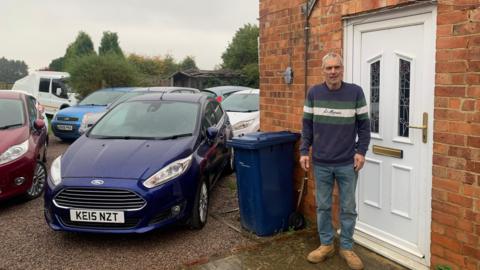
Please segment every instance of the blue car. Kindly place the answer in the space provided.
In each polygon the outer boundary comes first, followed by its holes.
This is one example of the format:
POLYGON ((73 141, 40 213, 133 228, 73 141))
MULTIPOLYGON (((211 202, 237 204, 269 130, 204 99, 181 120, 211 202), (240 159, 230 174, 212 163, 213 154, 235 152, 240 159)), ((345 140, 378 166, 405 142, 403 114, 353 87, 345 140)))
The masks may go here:
POLYGON ((202 228, 207 221, 209 198, 209 192, 224 170, 230 171, 231 150, 226 147, 226 141, 232 137, 232 130, 226 114, 217 101, 201 94, 181 94, 159 93, 138 96, 119 104, 110 110, 90 129, 70 146, 64 154, 53 161, 47 183, 45 194, 45 215, 48 225, 54 230, 102 233, 143 233, 174 223, 185 223, 196 229, 202 228))
POLYGON ((79 129, 85 114, 90 113, 97 113, 105 111, 108 104, 114 101, 121 96, 131 91, 136 88, 107 88, 95 91, 86 97, 76 106, 68 107, 57 112, 51 122, 52 130, 55 136, 65 141, 74 140, 81 136, 79 129))

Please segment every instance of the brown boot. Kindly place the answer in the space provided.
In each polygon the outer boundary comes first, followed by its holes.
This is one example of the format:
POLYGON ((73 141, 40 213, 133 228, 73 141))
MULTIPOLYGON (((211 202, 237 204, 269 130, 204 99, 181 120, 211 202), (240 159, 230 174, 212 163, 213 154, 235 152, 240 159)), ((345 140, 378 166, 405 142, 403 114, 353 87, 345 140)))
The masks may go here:
POLYGON ((334 256, 335 251, 333 243, 332 245, 322 245, 318 248, 309 253, 307 257, 307 260, 312 263, 318 263, 324 261, 326 258, 334 256))
POLYGON ((342 249, 341 248, 340 253, 341 257, 343 257, 350 268, 356 270, 360 270, 364 268, 363 264, 361 260, 352 250, 342 249))

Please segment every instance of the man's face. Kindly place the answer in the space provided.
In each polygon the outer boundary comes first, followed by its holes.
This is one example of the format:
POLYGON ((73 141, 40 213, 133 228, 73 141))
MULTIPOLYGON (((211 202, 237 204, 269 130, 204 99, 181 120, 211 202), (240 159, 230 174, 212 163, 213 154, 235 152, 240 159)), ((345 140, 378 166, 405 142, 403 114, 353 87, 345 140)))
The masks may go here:
POLYGON ((340 85, 341 81, 343 78, 343 67, 339 58, 337 57, 331 57, 326 60, 322 69, 324 74, 325 80, 326 81, 328 85, 336 85, 334 86, 340 85))

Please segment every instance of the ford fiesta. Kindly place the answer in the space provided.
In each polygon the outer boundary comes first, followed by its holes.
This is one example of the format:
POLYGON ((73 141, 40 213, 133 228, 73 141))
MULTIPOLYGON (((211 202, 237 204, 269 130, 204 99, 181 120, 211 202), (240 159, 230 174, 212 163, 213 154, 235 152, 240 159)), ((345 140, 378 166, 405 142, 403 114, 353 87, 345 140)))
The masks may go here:
POLYGON ((200 229, 206 224, 209 200, 209 191, 222 174, 223 169, 229 170, 231 152, 224 143, 233 136, 227 116, 218 102, 200 94, 171 94, 165 93, 142 95, 131 99, 114 107, 91 128, 87 133, 72 144, 63 155, 53 161, 45 194, 45 218, 50 227, 55 230, 104 233, 143 233, 172 223, 185 222, 193 228, 200 229))
POLYGON ((0 90, 0 201, 15 196, 22 196, 27 199, 33 199, 41 195, 44 189, 47 176, 47 171, 44 163, 46 159, 48 136, 44 120, 41 119, 41 113, 38 109, 38 102, 33 96, 16 91, 6 90, 7 91, 0 90))

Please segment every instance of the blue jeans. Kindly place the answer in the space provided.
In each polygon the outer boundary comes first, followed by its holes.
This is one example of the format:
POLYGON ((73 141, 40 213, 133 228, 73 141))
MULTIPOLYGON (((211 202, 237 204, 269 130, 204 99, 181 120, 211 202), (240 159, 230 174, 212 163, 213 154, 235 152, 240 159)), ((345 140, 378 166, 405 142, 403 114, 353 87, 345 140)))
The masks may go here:
POLYGON ((331 211, 332 205, 332 193, 335 181, 336 179, 339 190, 340 200, 340 222, 341 226, 340 241, 340 249, 352 249, 353 245, 353 235, 357 217, 355 193, 358 175, 352 165, 333 167, 314 165, 314 172, 316 183, 317 222, 319 237, 322 245, 329 245, 333 243, 335 233, 332 223, 332 215, 331 211))

